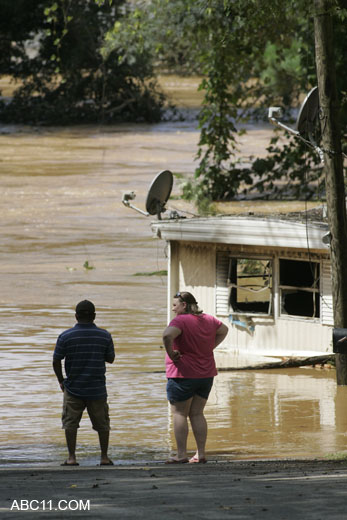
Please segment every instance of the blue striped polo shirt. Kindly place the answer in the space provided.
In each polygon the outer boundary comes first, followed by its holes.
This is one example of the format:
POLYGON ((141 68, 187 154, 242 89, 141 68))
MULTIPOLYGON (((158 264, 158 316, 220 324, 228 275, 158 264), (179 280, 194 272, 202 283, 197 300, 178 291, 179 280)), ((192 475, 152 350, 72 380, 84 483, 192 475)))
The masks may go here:
POLYGON ((60 334, 57 340, 53 356, 53 360, 60 360, 65 359, 65 368, 66 378, 64 381, 64 386, 69 393, 80 398, 87 399, 99 399, 107 397, 105 372, 106 373, 105 361, 113 361, 114 355, 114 346, 111 334, 107 330, 99 328, 93 323, 83 324, 78 322, 74 327, 67 330, 60 334))

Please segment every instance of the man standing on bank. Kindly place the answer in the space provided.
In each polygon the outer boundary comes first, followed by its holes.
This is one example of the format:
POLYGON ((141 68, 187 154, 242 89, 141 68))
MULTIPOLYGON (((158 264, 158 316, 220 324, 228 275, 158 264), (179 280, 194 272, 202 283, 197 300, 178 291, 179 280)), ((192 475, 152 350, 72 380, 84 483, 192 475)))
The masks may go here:
POLYGON ((213 352, 214 348, 222 342, 228 333, 228 327, 212 316, 203 313, 199 308, 194 296, 188 292, 179 292, 174 296, 172 309, 176 316, 162 334, 166 353, 167 395, 172 410, 174 431, 177 447, 177 456, 169 459, 166 463, 170 464, 185 463, 206 463, 205 448, 207 437, 207 423, 203 412, 213 384, 213 379, 217 372, 213 352), (188 417, 190 421, 197 446, 197 450, 194 456, 188 460, 187 455, 188 417))
POLYGON ((84 410, 86 407, 94 430, 98 432, 101 454, 100 465, 114 465, 108 456, 108 450, 110 423, 108 411, 105 373, 106 369, 105 362, 113 363, 115 357, 114 346, 111 334, 107 331, 96 326, 94 322, 95 318, 95 307, 93 303, 87 300, 83 300, 76 305, 75 315, 77 322, 74 327, 67 330, 60 334, 57 340, 53 357, 53 368, 58 380, 61 389, 64 393, 62 420, 69 455, 67 460, 62 465, 78 466, 75 451, 76 447, 77 431, 84 410), (63 377, 62 362, 65 358, 65 370, 66 378, 63 377))

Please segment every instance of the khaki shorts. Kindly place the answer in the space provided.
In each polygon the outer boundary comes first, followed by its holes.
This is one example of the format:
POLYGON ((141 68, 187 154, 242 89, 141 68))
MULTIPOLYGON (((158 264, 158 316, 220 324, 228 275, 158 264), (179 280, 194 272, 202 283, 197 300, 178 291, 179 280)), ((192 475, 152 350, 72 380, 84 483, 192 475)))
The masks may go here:
POLYGON ((62 419, 62 428, 66 430, 75 430, 79 428, 79 424, 84 410, 87 408, 88 414, 92 423, 93 429, 97 431, 109 431, 110 429, 109 408, 107 403, 107 399, 99 399, 95 400, 91 399, 82 399, 70 394, 64 389, 64 395, 62 419))

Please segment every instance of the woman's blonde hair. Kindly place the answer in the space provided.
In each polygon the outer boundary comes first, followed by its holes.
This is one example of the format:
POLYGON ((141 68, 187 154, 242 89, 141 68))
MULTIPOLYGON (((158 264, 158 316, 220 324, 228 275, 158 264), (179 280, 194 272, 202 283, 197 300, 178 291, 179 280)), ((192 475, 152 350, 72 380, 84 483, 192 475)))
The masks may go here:
POLYGON ((177 292, 174 297, 180 299, 180 301, 186 303, 186 313, 197 315, 201 314, 204 312, 198 307, 198 303, 193 295, 189 292, 177 292))

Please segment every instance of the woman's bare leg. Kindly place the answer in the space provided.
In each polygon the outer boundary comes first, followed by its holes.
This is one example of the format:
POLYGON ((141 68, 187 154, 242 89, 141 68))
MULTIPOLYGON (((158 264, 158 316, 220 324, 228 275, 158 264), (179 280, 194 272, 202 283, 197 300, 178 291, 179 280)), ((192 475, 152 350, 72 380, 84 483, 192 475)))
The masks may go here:
POLYGON ((189 417, 195 439, 197 446, 197 451, 195 457, 200 460, 205 458, 205 451, 207 436, 207 422, 203 413, 207 400, 197 395, 195 395, 192 400, 189 413, 189 417))
POLYGON ((188 426, 188 420, 187 420, 190 410, 191 405, 193 398, 185 401, 172 403, 171 408, 173 415, 173 419, 174 433, 176 441, 177 449, 177 460, 179 460, 187 458, 187 448, 188 426))

